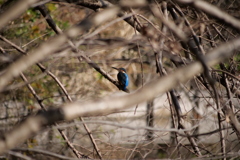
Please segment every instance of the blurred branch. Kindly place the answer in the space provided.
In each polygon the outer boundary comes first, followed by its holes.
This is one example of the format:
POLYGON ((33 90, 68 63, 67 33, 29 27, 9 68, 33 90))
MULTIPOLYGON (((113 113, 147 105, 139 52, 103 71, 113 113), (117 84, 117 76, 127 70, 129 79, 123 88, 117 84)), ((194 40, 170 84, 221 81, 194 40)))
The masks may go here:
POLYGON ((240 140, 240 124, 237 119, 235 114, 234 113, 235 109, 233 104, 232 101, 232 96, 229 86, 227 78, 226 73, 223 73, 223 77, 224 85, 225 87, 227 92, 227 96, 229 100, 229 106, 227 106, 227 103, 223 108, 225 112, 226 120, 229 116, 230 120, 230 122, 232 125, 234 129, 239 140, 240 140))
MULTIPOLYGON (((115 122, 117 123, 110 121, 103 121, 99 120, 95 121, 90 121, 88 120, 83 123, 92 124, 96 124, 107 125, 114 126, 122 128, 125 128, 131 130, 147 130, 159 132, 174 132, 182 135, 182 131, 190 131, 198 126, 194 126, 190 128, 180 130, 176 128, 167 129, 158 127, 158 128, 149 127, 147 126, 143 127, 139 126, 133 126, 135 127, 128 125, 122 124, 115 122)), ((74 126, 77 124, 81 124, 84 122, 73 122, 75 123, 62 124, 58 126, 54 126, 51 128, 56 129, 63 129, 74 126)), ((209 132, 209 134, 214 134, 211 132, 209 132)), ((215 132, 217 132, 216 130, 215 132)), ((206 132, 205 134, 207 134, 206 132)), ((192 137, 194 137, 193 135, 192 137)))
POLYGON ((16 148, 11 151, 29 152, 34 152, 36 153, 45 155, 50 156, 56 158, 58 158, 64 160, 78 160, 80 159, 68 157, 58 154, 44 150, 39 149, 23 148, 16 148))
POLYGON ((188 4, 189 5, 193 5, 194 7, 203 11, 210 15, 211 15, 221 20, 222 20, 233 27, 238 30, 240 30, 240 21, 237 19, 228 14, 211 4, 205 1, 199 0, 174 0, 180 3, 188 4))
POLYGON ((48 10, 45 5, 39 5, 41 6, 37 6, 36 9, 39 10, 42 15, 46 20, 49 26, 53 29, 56 34, 62 34, 62 30, 58 27, 52 18, 48 10))
POLYGON ((15 157, 27 160, 34 160, 32 158, 26 155, 13 151, 8 151, 8 154, 13 156, 14 157, 15 157))
POLYGON ((150 9, 157 18, 159 18, 159 19, 161 22, 162 23, 170 30, 177 36, 175 37, 177 37, 184 42, 187 42, 188 39, 186 33, 184 33, 173 21, 169 21, 171 20, 163 16, 163 14, 159 12, 157 7, 153 4, 154 5, 150 5, 150 9))

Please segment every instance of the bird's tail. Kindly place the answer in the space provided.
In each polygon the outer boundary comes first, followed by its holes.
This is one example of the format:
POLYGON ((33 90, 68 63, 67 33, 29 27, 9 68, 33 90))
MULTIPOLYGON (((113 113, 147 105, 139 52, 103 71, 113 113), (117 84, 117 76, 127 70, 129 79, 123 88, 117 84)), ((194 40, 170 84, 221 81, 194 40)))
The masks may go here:
POLYGON ((122 91, 124 91, 128 93, 130 93, 130 91, 126 88, 126 89, 122 91))

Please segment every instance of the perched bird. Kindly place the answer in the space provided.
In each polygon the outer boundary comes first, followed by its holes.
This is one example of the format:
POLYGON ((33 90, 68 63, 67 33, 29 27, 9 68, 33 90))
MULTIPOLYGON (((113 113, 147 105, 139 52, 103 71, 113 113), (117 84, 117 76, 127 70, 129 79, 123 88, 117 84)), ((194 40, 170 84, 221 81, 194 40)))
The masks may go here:
POLYGON ((118 68, 112 67, 114 69, 118 70, 119 72, 117 75, 117 76, 119 83, 119 84, 121 88, 120 89, 124 91, 129 93, 129 89, 128 91, 127 87, 129 84, 129 78, 126 72, 126 69, 122 68, 118 68))

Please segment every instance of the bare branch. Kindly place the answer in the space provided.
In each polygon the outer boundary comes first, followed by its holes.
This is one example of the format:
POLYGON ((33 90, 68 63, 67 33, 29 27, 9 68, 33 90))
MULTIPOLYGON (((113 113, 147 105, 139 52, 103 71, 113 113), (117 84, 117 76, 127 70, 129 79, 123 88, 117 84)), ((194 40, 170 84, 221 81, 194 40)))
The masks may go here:
POLYGON ((51 152, 44 150, 38 149, 24 148, 15 148, 17 149, 13 149, 12 151, 16 151, 27 152, 36 152, 36 153, 45 155, 50 156, 52 157, 61 159, 66 160, 77 160, 79 159, 75 158, 68 157, 61 155, 51 152))
POLYGON ((199 9, 221 20, 222 20, 235 28, 235 29, 240 30, 240 21, 237 19, 233 17, 211 4, 205 1, 199 0, 176 0, 181 3, 190 4, 199 9))
POLYGON ((30 157, 20 153, 12 151, 8 151, 8 155, 9 154, 15 157, 16 157, 27 160, 32 160, 32 158, 30 158, 30 157))

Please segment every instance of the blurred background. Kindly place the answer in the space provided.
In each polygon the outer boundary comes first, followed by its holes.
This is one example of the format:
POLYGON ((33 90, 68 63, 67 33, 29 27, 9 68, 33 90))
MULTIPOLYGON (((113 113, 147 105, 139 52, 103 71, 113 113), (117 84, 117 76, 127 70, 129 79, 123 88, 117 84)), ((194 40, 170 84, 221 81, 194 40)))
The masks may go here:
MULTIPOLYGON (((131 93, 136 92, 147 83, 160 77, 156 65, 156 53, 154 45, 160 45, 164 36, 164 44, 162 48, 162 66, 168 74, 173 73, 177 69, 197 59, 193 52, 183 47, 180 40, 169 30, 164 33, 163 28, 164 26, 156 14, 147 7, 126 9, 126 14, 137 14, 137 22, 141 24, 142 32, 137 31, 134 27, 130 25, 120 16, 98 27, 89 28, 85 34, 73 39, 73 44, 78 44, 84 36, 89 35, 89 38, 85 38, 78 47, 83 53, 111 76, 117 80, 117 71, 111 67, 126 68, 130 80, 129 89, 131 93)), ((174 124, 176 113, 171 109, 173 105, 169 93, 162 93, 150 101, 132 106, 132 108, 108 115, 84 118, 99 148, 103 159, 117 159, 172 158, 189 159, 196 156, 183 129, 178 129, 174 124)), ((181 107, 181 122, 190 133, 196 142, 203 157, 221 156, 221 138, 218 124, 219 120, 214 95, 209 83, 204 80, 204 75, 198 75, 193 80, 189 80, 186 84, 180 84, 173 91, 181 107)), ((94 69, 85 61, 81 59, 81 54, 73 52, 66 44, 57 53, 53 53, 40 62, 47 71, 51 71, 64 86, 72 100, 80 102, 106 97, 115 97, 129 94, 120 90, 101 74, 94 69)), ((0 40, 0 72, 4 72, 7 67, 22 55, 11 43, 15 44, 25 51, 30 51, 56 35, 37 8, 30 8, 18 18, 10 22, 0 31, 2 36, 11 41, 0 40)), ((168 10, 167 15, 169 20, 176 23, 179 29, 190 36, 191 28, 195 32, 206 54, 218 46, 239 36, 239 31, 233 28, 227 24, 188 5, 178 5, 174 2, 167 2, 169 8, 173 5, 177 5, 184 15, 175 11, 180 18, 176 20, 168 10), (184 17, 190 22, 190 27, 185 24, 184 17)), ((41 132, 15 148, 36 149, 53 152, 65 156, 74 157, 73 153, 56 128, 63 130, 76 149, 92 158, 99 158, 87 133, 79 119, 69 122, 62 122, 55 126, 49 126, 41 132)), ((0 135, 8 131, 21 122, 28 116, 34 114, 41 109, 39 102, 29 90, 26 84, 21 77, 15 77, 4 89, 0 94, 0 135)), ((57 83, 46 72, 42 72, 37 65, 33 65, 23 73, 26 77, 40 99, 43 106, 47 109, 61 106, 69 101, 57 83)), ((239 87, 239 53, 237 49, 233 56, 222 63, 223 67, 219 64, 210 69, 211 75, 216 82, 216 86, 220 99, 221 106, 228 105, 229 100, 226 89, 223 84, 223 73, 227 72, 227 78, 232 95, 231 101, 235 107, 234 112, 237 116, 239 109, 238 91, 239 87)), ((50 15, 56 24, 63 32, 72 26, 97 13, 92 9, 76 2, 50 1, 45 5, 50 15)), ((226 116, 221 112, 220 118, 224 132, 226 155, 239 152, 239 141, 226 116)), ((212 0, 208 2, 238 19, 239 19, 239 1, 212 0)), ((59 159, 29 150, 21 152, 35 159, 59 159)), ((15 1, 9 0, 1 0, 0 3, 2 12, 10 6, 14 5, 15 1)), ((153 5, 158 6, 159 13, 163 12, 162 5, 164 1, 147 2, 149 6, 153 5)), ((3 159, 16 159, 13 155, 8 154, 1 157, 3 159)))

